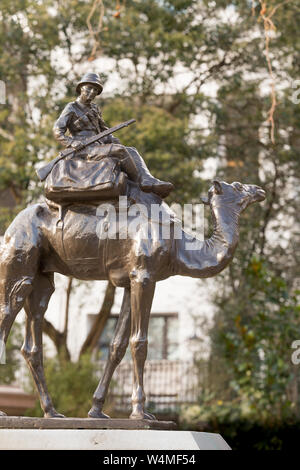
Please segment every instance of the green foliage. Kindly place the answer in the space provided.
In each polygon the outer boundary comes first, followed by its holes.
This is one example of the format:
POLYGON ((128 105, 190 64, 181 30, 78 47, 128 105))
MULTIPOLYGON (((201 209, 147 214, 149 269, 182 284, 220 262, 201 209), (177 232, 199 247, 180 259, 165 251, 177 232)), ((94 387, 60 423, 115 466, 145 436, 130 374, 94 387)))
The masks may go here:
MULTIPOLYGON (((267 267, 267 263, 257 257, 253 256, 243 274, 244 287, 233 296, 228 288, 224 292, 220 291, 216 297, 217 312, 214 325, 211 331, 212 349, 209 360, 204 364, 207 374, 197 405, 183 409, 181 422, 217 432, 227 426, 227 435, 236 436, 235 429, 241 427, 241 432, 245 432, 245 428, 252 430, 258 427, 271 430, 286 423, 295 421, 299 416, 299 379, 298 366, 292 363, 292 342, 299 337, 300 318, 299 291, 292 292, 283 278, 277 276, 267 267)), ((265 442, 262 448, 268 448, 265 442)))
POLYGON ((126 120, 133 115, 137 123, 124 131, 117 133, 121 141, 124 145, 136 147, 144 158, 152 173, 159 178, 172 181, 176 189, 170 196, 169 200, 188 202, 195 195, 200 193, 201 180, 194 175, 194 171, 201 168, 198 149, 193 145, 189 143, 188 119, 180 118, 157 106, 135 104, 127 100, 117 98, 104 105, 103 111, 106 122, 111 126, 122 120, 126 120))
POLYGON ((230 267, 218 277, 218 290, 215 296, 216 311, 214 325, 210 333, 212 348, 208 366, 210 378, 206 395, 199 398, 199 407, 194 410, 194 418, 216 424, 223 422, 235 429, 240 419, 266 426, 299 418, 299 374, 297 366, 291 364, 292 342, 299 339, 299 216, 299 138, 300 132, 298 115, 300 110, 291 99, 291 84, 299 64, 293 60, 295 49, 299 52, 299 41, 292 41, 287 23, 290 18, 292 30, 300 16, 294 5, 280 7, 272 19, 276 26, 276 33, 270 42, 274 73, 280 86, 277 90, 277 105, 275 113, 276 139, 275 146, 270 141, 269 134, 270 128, 265 118, 270 107, 270 98, 260 91, 267 76, 267 64, 263 60, 264 39, 255 34, 263 25, 250 15, 248 2, 234 2, 236 12, 243 14, 237 21, 241 27, 249 29, 244 41, 246 63, 235 69, 231 75, 223 76, 217 99, 209 103, 209 108, 215 117, 214 140, 220 144, 223 160, 218 169, 218 176, 228 181, 238 181, 258 184, 266 189, 267 199, 265 203, 253 206, 244 213, 241 221, 239 246, 230 267), (255 78, 247 73, 252 70, 259 74, 255 78), (285 75, 286 81, 278 80, 285 75))
MULTIPOLYGON (((57 411, 64 414, 68 417, 86 417, 88 412, 91 407, 91 402, 92 396, 97 386, 98 382, 96 375, 96 365, 91 359, 89 355, 84 355, 76 362, 61 362, 56 358, 46 359, 45 364, 45 375, 50 395, 57 411)), ((27 411, 27 416, 42 416, 43 414, 38 400, 34 408, 27 411)), ((33 384, 32 386, 30 392, 34 391, 33 384)))
POLYGON ((211 409, 199 408, 194 407, 182 411, 179 428, 185 430, 205 431, 219 433, 230 446, 234 450, 243 451, 274 450, 294 451, 298 444, 298 438, 300 427, 299 421, 293 420, 283 422, 267 423, 263 423, 258 415, 255 419, 246 419, 241 417, 240 410, 233 404, 228 403, 227 407, 218 405, 211 409), (207 417, 207 421, 199 420, 199 416, 207 417))
POLYGON ((218 300, 222 302, 222 322, 219 318, 217 343, 222 344, 221 354, 226 358, 227 365, 232 376, 230 384, 235 393, 242 401, 246 401, 249 409, 248 414, 260 415, 261 419, 283 419, 294 414, 299 404, 293 400, 293 389, 298 389, 298 378, 297 367, 291 363, 291 344, 298 337, 300 322, 299 292, 291 293, 284 279, 274 275, 261 260, 253 257, 245 272, 246 283, 241 294, 238 298, 239 302, 231 298, 218 300))

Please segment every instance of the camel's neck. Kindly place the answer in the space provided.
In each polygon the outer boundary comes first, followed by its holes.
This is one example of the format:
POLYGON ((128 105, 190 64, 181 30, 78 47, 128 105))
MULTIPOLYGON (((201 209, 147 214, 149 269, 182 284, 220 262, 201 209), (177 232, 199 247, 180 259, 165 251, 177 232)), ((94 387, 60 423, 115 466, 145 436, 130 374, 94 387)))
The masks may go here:
POLYGON ((175 274, 199 278, 210 277, 216 275, 224 269, 232 259, 238 243, 239 235, 239 229, 238 224, 239 218, 239 214, 233 210, 227 208, 215 207, 212 211, 214 226, 213 235, 208 239, 201 242, 182 231, 182 239, 177 240, 175 274))

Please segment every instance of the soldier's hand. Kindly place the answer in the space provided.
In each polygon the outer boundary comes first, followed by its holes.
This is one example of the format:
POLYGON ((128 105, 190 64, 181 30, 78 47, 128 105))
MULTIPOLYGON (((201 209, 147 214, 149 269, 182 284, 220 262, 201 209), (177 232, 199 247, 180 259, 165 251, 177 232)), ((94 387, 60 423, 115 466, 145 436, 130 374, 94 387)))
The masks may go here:
POLYGON ((71 147, 75 150, 81 150, 79 149, 83 148, 83 143, 81 141, 75 140, 71 143, 71 147))

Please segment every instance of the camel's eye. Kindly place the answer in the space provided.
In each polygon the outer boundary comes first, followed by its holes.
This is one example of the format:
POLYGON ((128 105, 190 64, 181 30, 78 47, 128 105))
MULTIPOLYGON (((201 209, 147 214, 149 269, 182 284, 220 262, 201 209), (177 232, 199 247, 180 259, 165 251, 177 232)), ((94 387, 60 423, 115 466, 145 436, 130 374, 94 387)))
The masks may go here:
POLYGON ((240 191, 244 190, 243 189, 243 185, 242 184, 238 182, 234 182, 233 184, 235 188, 239 190, 240 191))

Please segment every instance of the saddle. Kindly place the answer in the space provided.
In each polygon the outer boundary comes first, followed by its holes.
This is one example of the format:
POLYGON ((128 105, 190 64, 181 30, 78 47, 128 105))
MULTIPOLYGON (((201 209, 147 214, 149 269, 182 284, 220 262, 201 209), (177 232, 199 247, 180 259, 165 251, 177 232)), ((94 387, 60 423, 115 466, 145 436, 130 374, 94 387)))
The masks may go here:
POLYGON ((58 162, 46 179, 44 188, 44 192, 47 199, 59 204, 63 203, 99 201, 118 198, 121 195, 125 195, 127 186, 127 175, 120 170, 119 163, 109 157, 96 161, 90 161, 80 158, 65 159, 58 162))

